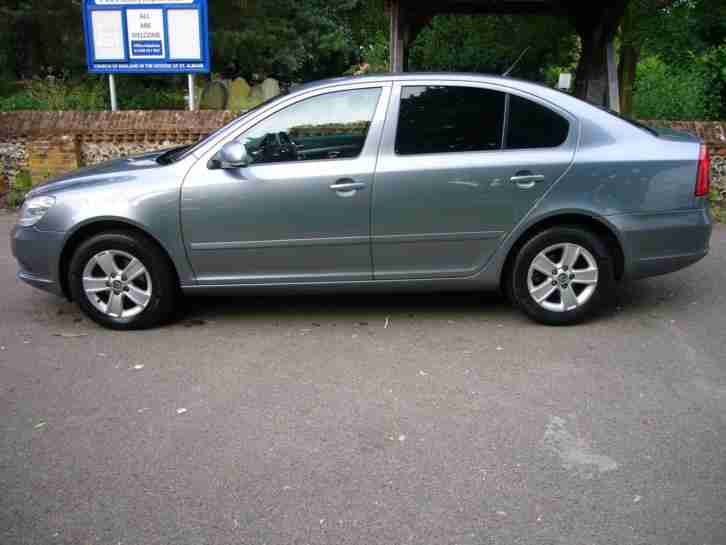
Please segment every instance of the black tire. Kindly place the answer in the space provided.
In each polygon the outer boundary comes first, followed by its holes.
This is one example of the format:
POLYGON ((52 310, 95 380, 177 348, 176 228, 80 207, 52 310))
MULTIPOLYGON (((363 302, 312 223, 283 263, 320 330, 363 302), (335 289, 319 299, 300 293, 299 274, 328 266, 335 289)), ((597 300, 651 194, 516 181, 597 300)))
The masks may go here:
MULTIPOLYGON (((613 258, 606 244, 596 235, 587 229, 574 226, 563 226, 550 228, 534 236, 521 247, 516 256, 511 271, 511 275, 507 282, 509 294, 515 304, 534 320, 547 325, 567 325, 580 323, 596 315, 612 301, 616 285, 613 258), (587 250, 598 266, 597 283, 594 290, 587 300, 572 310, 551 310, 540 305, 530 294, 528 278, 533 261, 540 253, 551 247, 566 243, 575 244, 587 250)), ((553 304, 557 304, 558 298, 562 303, 560 288, 558 284, 558 293, 552 295, 553 304)), ((576 289, 585 289, 579 283, 576 289)), ((539 286, 534 281, 533 286, 539 286)), ((552 282, 556 281, 553 277, 552 282)))
POLYGON ((176 309, 179 298, 178 282, 170 261, 157 244, 146 237, 131 231, 118 230, 98 234, 82 242, 74 253, 68 269, 68 282, 73 300, 79 305, 84 314, 97 323, 107 328, 119 330, 129 330, 150 328, 161 324, 170 319, 176 309), (87 295, 83 285, 83 274, 86 266, 94 256, 107 251, 123 252, 137 258, 145 268, 151 283, 150 296, 146 305, 137 315, 126 317, 109 315, 96 308, 87 295))

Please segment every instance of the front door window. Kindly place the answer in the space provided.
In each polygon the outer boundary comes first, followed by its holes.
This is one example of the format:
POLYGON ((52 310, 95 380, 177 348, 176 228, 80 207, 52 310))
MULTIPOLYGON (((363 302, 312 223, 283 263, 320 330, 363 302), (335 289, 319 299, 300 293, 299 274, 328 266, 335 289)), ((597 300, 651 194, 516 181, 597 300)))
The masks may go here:
POLYGON ((333 159, 354 158, 361 153, 381 92, 380 88, 371 88, 329 93, 304 100, 286 108, 266 119, 246 132, 240 140, 246 147, 253 164, 333 159))

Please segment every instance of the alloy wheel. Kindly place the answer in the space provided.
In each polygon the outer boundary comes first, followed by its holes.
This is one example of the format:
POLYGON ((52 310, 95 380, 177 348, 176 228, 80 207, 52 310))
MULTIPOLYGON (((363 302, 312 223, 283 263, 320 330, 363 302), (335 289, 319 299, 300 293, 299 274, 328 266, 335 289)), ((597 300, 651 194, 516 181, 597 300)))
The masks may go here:
POLYGON ((539 306, 550 311, 561 312, 571 311, 585 304, 592 296, 597 288, 599 272, 596 260, 590 252, 582 246, 572 243, 560 243, 548 247, 538 253, 529 266, 527 277, 527 286, 531 297, 539 306))
POLYGON ((131 318, 139 314, 147 307, 152 297, 152 284, 151 277, 147 269, 139 259, 126 252, 118 250, 106 250, 96 254, 88 260, 83 271, 82 286, 88 300, 97 310, 106 315, 115 318, 131 318))

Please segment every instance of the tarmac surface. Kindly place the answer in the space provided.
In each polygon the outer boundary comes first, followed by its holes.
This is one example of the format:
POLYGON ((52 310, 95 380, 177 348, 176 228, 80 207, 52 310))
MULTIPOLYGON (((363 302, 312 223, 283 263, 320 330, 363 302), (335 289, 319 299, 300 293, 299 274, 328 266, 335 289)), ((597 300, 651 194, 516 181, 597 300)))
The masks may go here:
POLYGON ((18 282, 7 236, 14 217, 0 213, 0 483, 0 544, 204 545, 209 544, 425 544, 726 545, 726 227, 715 228, 709 257, 681 272, 624 286, 613 309, 597 320, 577 327, 551 328, 531 323, 499 296, 480 294, 215 298, 191 299, 183 320, 156 330, 128 333, 105 331, 82 317, 75 305, 18 282))

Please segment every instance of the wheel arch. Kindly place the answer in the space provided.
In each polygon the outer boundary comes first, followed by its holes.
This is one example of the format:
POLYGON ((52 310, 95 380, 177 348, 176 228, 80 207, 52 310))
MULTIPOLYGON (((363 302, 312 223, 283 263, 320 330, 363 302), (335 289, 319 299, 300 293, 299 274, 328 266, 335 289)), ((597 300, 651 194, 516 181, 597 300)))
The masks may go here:
POLYGON ((72 300, 70 289, 68 283, 68 269, 73 255, 77 248, 86 240, 98 234, 109 231, 122 231, 131 232, 146 238, 160 250, 170 265, 178 286, 180 282, 179 273, 175 264, 168 251, 160 241, 145 229, 134 223, 114 218, 99 219, 84 223, 76 228, 65 241, 60 256, 58 268, 58 278, 63 294, 67 299, 72 300))
POLYGON ((600 237, 607 246, 614 260, 614 269, 616 281, 625 277, 625 255, 622 242, 612 227, 603 219, 581 212, 565 212, 539 219, 531 224, 518 235, 515 241, 510 247, 500 275, 500 285, 507 292, 511 269, 517 254, 522 246, 535 235, 547 229, 554 227, 570 226, 587 229, 600 237))

